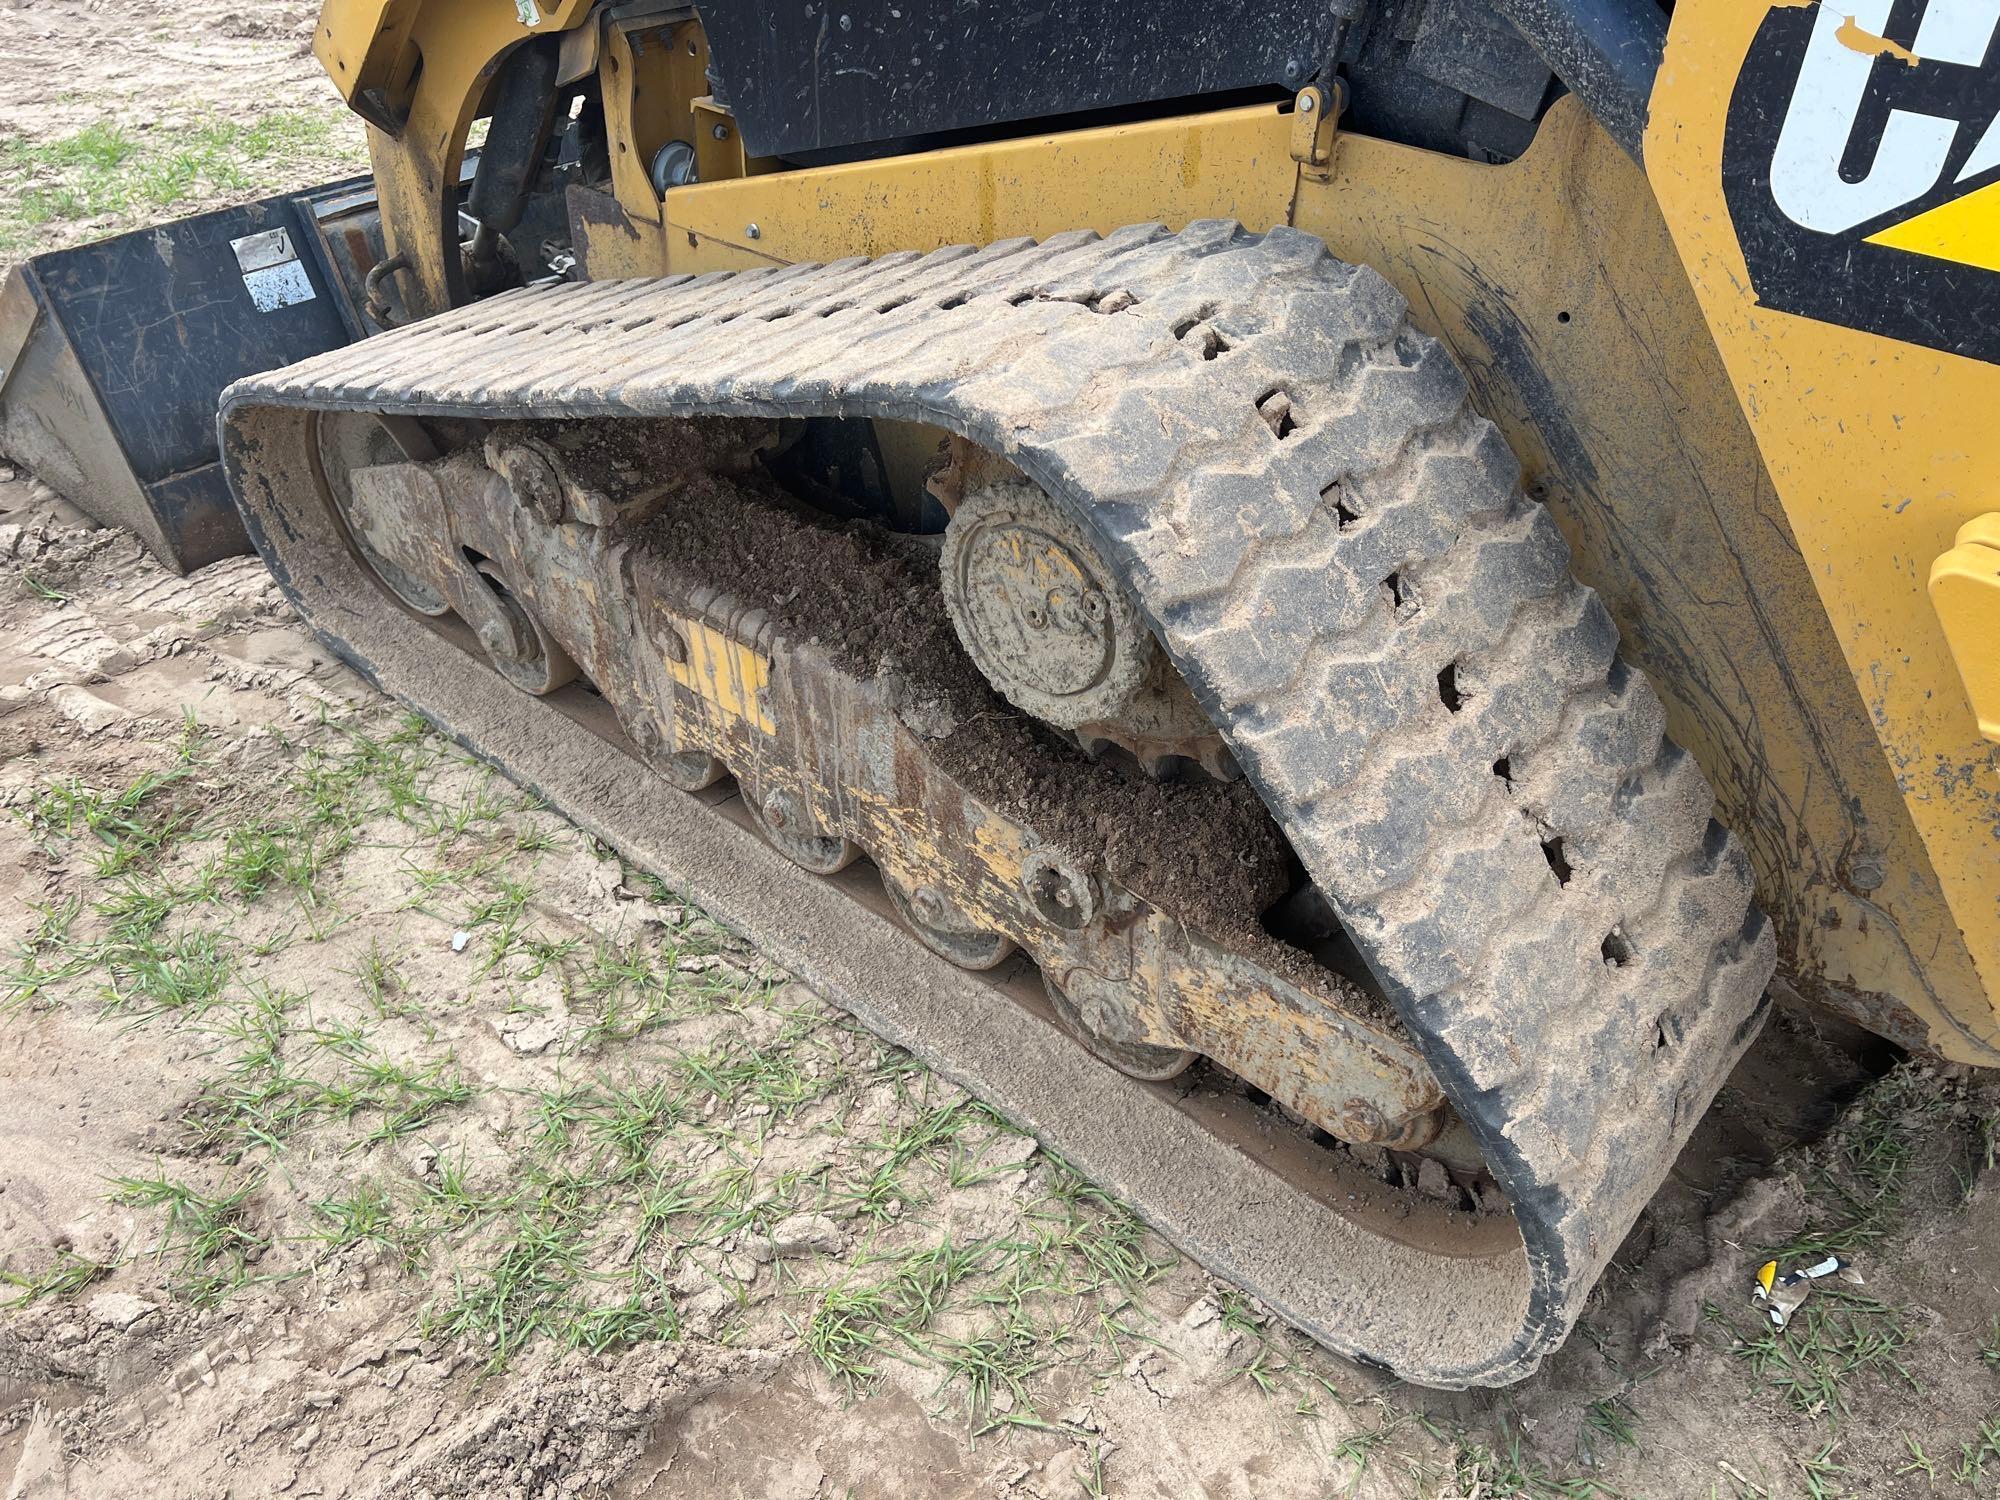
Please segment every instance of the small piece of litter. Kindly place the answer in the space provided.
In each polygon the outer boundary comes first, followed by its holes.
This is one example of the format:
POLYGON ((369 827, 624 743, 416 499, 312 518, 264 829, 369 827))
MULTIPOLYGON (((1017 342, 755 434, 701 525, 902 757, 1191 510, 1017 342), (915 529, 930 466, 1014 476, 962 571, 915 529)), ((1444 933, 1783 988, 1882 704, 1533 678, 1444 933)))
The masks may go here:
POLYGON ((467 931, 461 930, 454 932, 451 941, 452 951, 456 953, 463 952, 469 943, 471 934, 467 931))
POLYGON ((1830 1255, 1820 1261, 1779 1276, 1777 1260, 1767 1262, 1758 1269, 1751 1296, 1753 1305, 1764 1311, 1775 1328, 1784 1330, 1793 1314, 1809 1295, 1815 1282, 1834 1276, 1855 1285, 1864 1284, 1861 1275, 1842 1256, 1830 1255))

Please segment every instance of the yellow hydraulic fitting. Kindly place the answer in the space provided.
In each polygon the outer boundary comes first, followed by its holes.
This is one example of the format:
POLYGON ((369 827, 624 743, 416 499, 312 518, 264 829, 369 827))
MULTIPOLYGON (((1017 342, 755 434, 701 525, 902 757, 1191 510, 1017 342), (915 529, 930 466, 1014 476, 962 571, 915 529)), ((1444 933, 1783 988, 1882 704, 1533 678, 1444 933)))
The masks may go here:
POLYGON ((1937 558, 1930 571, 1929 590, 1982 736, 2000 743, 2000 512, 1991 512, 1967 522, 1956 534, 1954 547, 1937 558))

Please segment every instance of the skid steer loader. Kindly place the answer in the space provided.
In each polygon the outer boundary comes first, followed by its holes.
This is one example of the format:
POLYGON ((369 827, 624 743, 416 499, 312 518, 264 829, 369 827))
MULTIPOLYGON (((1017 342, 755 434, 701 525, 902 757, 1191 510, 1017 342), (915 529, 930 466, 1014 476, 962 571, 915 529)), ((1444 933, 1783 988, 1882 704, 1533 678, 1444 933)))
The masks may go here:
POLYGON ((2000 369, 2000 0, 1303 0, 1242 4, 669 0, 326 0, 314 41, 331 81, 368 124, 373 181, 162 229, 132 253, 29 263, 0 295, 0 444, 182 566, 249 545, 342 658, 1080 1165, 1188 1252, 1334 1349, 1438 1387, 1517 1381, 1557 1345, 1772 1003, 1824 1006, 1903 1046, 1972 1065, 2000 1063, 2000 369))

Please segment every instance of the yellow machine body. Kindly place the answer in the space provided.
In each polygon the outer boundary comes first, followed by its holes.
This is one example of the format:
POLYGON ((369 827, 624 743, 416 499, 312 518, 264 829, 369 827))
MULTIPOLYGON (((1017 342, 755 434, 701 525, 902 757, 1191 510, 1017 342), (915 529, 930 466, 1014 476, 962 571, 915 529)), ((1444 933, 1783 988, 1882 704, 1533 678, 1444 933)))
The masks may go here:
MULTIPOLYGON (((1993 18, 1931 0, 1908 47, 1887 40, 1887 3, 1841 7, 1686 0, 1678 9, 1647 138, 1648 172, 1738 399, 1753 429, 1797 546, 1920 843, 1919 856, 1948 910, 1938 939, 1965 952, 1988 1000, 2000 992, 2000 599, 1988 553, 2000 473, 1999 348, 1976 357, 1931 346, 1939 332, 1989 320, 2000 277, 2000 214, 1986 154, 1992 121, 1918 110, 1929 75, 1977 64, 1988 54, 1993 18), (1859 104, 1883 68, 1910 103, 1882 117, 1859 104), (1844 158, 1872 162, 1865 179, 1840 171, 1844 158), (1759 130, 1750 118, 1752 103, 1779 128, 1759 130), (1950 139, 1971 156, 1948 165, 1950 139), (1776 207, 1752 203, 1760 187, 1776 207)), ((1991 1043, 1995 1018, 1968 998, 1946 1014, 1970 1042, 1991 1043)), ((1991 1060, 1969 1048, 1945 1048, 1953 1055, 1991 1060)))
MULTIPOLYGON (((574 0, 552 7, 328 0, 318 44, 351 101, 360 77, 393 107, 365 109, 390 250, 410 257, 404 305, 419 316, 463 301, 452 193, 469 132, 505 52, 531 35, 563 29, 563 77, 597 75, 610 139, 612 192, 571 188, 570 217, 581 273, 593 279, 730 269, 1217 216, 1311 230, 1341 258, 1377 268, 1407 295, 1419 325, 1448 342, 1572 543, 1578 574, 1606 597, 1631 655, 1662 692, 1673 735, 1696 753, 1756 865, 1760 898, 1778 927, 1784 983, 1899 1042, 1966 1062, 2000 1064, 2000 637, 2000 545, 1994 544, 2000 367, 1759 302, 1724 194, 1725 136, 1738 83, 1767 16, 1814 6, 1680 0, 1640 170, 1572 97, 1559 100, 1520 159, 1496 167, 1327 129, 1301 129, 1293 108, 1259 105, 806 169, 748 157, 703 82, 707 43, 690 13, 624 19, 574 0), (657 193, 645 166, 664 142, 694 136, 701 181, 657 193)), ((2000 209, 1928 219, 1880 248, 1920 258, 1947 250, 2000 276, 2000 209)))

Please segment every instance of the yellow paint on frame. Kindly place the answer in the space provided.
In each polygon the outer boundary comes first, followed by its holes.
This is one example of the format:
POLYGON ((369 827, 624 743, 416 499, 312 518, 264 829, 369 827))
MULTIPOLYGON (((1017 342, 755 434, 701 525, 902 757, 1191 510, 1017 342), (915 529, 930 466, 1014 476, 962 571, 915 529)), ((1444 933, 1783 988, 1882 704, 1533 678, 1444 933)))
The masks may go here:
POLYGON ((743 721, 765 734, 775 734, 775 725, 769 714, 767 689, 771 671, 770 659, 701 621, 669 615, 669 619, 687 647, 685 661, 667 660, 669 675, 727 717, 743 721))
MULTIPOLYGON (((1774 309, 1759 301, 1724 191, 1724 134, 1752 42, 1771 10, 1791 0, 1679 0, 1650 110, 1644 164, 1834 632, 1957 930, 1940 936, 1969 955, 1984 994, 1954 1005, 1931 1040, 1945 1055, 1990 1064, 2000 1048, 2000 756, 1983 737, 1928 586, 1931 567, 1964 523, 1992 510, 2000 483, 2000 365, 1774 309)), ((1946 233, 1932 225, 1932 249, 1953 245, 1972 253, 1990 231, 1972 216, 1946 233)), ((1927 945, 1912 955, 1934 970, 1941 949, 1927 945)))

